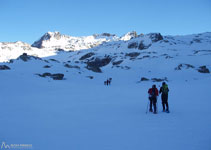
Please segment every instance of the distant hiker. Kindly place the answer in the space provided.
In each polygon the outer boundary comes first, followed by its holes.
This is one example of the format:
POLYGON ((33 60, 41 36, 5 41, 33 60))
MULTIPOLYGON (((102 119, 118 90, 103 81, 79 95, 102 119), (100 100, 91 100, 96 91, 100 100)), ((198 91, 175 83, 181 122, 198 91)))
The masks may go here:
POLYGON ((108 79, 106 81, 108 87, 109 83, 109 80, 108 79))
POLYGON ((108 80, 108 85, 112 84, 111 83, 111 82, 108 78, 107 82, 108 80))
POLYGON ((161 98, 162 100, 163 112, 165 112, 169 113, 168 98, 168 91, 169 93, 168 85, 164 82, 163 81, 162 86, 159 91, 159 93, 162 93, 161 98), (166 110, 165 108, 166 105, 166 110))
POLYGON ((157 90, 156 85, 153 85, 152 88, 151 88, 148 90, 150 103, 150 107, 149 111, 152 112, 153 112, 152 108, 152 104, 154 108, 154 114, 158 113, 157 112, 156 104, 157 102, 157 97, 159 93, 158 92, 158 88, 157 90))

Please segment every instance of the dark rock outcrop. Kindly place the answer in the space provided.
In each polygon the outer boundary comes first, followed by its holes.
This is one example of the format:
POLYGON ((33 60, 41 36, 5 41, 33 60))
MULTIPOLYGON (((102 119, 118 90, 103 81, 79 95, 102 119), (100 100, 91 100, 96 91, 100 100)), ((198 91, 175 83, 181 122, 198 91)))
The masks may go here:
POLYGON ((46 65, 44 66, 42 67, 44 68, 50 68, 52 66, 46 65))
POLYGON ((140 53, 136 52, 130 52, 132 53, 127 53, 125 56, 133 57, 134 58, 140 55, 140 53))
POLYGON ((89 53, 88 53, 82 56, 79 60, 83 60, 89 58, 94 55, 95 55, 95 54, 91 52, 89 53))
POLYGON ((143 50, 148 48, 152 45, 151 44, 147 45, 144 45, 143 41, 141 41, 138 46, 138 47, 139 50, 143 50))
POLYGON ((163 40, 163 36, 159 33, 152 33, 148 34, 149 36, 152 41, 153 42, 157 42, 161 40, 163 40))
POLYGON ((192 68, 196 68, 192 65, 188 64, 180 64, 174 69, 176 70, 180 70, 185 67, 187 69, 192 68))
POLYGON ((128 48, 130 49, 134 48, 138 48, 138 43, 136 42, 132 42, 128 44, 128 48))
POLYGON ((141 81, 149 81, 149 79, 144 77, 143 78, 142 76, 141 81))
POLYGON ((54 80, 63 80, 64 76, 65 75, 60 73, 54 74, 53 74, 46 72, 48 73, 38 74, 37 73, 38 76, 43 77, 50 77, 54 80))
POLYGON ((67 64, 63 65, 68 68, 71 68, 80 69, 80 67, 75 65, 75 66, 67 64))
POLYGON ((120 61, 116 61, 112 63, 114 65, 118 65, 122 63, 124 61, 122 60, 118 60, 120 61))
POLYGON ((91 79, 95 78, 92 76, 87 76, 87 78, 91 79))
POLYGON ((21 60, 25 62, 29 61, 28 60, 34 59, 38 60, 36 59, 43 60, 41 58, 29 55, 26 54, 28 53, 24 53, 18 57, 17 60, 21 60))
POLYGON ((198 70, 198 72, 203 73, 210 73, 209 69, 205 66, 200 66, 198 70))
POLYGON ((64 74, 58 73, 56 74, 52 74, 51 77, 52 78, 55 80, 63 80, 64 74))
POLYGON ((102 72, 100 68, 101 67, 102 67, 107 65, 111 62, 112 58, 108 56, 107 57, 100 59, 102 58, 96 58, 92 61, 88 61, 87 64, 86 68, 89 70, 91 70, 95 72, 101 73, 102 72))
POLYGON ((0 70, 11 70, 9 69, 11 68, 6 65, 0 65, 0 70))
POLYGON ((151 80, 154 82, 160 82, 167 81, 169 80, 165 77, 166 78, 152 78, 151 80))
POLYGON ((48 59, 51 61, 55 62, 60 63, 58 60, 54 59, 48 59))

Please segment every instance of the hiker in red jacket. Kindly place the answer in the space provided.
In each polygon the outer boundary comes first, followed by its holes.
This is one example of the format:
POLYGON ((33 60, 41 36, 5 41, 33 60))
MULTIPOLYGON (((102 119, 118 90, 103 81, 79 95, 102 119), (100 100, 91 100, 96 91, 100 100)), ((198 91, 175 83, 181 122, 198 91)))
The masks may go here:
POLYGON ((152 88, 151 88, 148 90, 150 103, 150 107, 149 111, 152 112, 153 112, 152 108, 152 104, 153 104, 154 110, 154 114, 158 113, 157 112, 156 106, 158 93, 158 88, 157 90, 156 85, 153 85, 152 88))

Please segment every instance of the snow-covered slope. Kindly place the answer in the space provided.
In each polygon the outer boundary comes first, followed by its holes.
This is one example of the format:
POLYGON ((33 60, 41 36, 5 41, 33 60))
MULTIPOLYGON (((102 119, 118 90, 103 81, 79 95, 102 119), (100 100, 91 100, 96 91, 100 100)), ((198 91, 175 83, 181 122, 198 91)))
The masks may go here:
POLYGON ((48 56, 55 55, 55 51, 51 51, 48 49, 40 49, 32 47, 28 44, 20 41, 16 42, 0 42, 0 62, 7 62, 12 59, 15 59, 24 53, 28 53, 26 54, 40 57, 44 57, 48 56))

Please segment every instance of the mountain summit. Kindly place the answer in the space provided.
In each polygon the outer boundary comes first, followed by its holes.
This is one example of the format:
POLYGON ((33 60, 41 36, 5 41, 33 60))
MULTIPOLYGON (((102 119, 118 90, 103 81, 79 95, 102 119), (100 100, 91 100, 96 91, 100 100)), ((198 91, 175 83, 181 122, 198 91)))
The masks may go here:
POLYGON ((99 45, 103 43, 104 42, 106 42, 118 40, 118 39, 119 38, 114 35, 107 33, 99 34, 95 34, 90 36, 76 37, 65 35, 63 35, 58 32, 47 32, 38 40, 32 44, 32 47, 41 48, 47 48, 53 50, 57 50, 61 49, 67 51, 72 51, 84 49, 88 49, 99 45))

